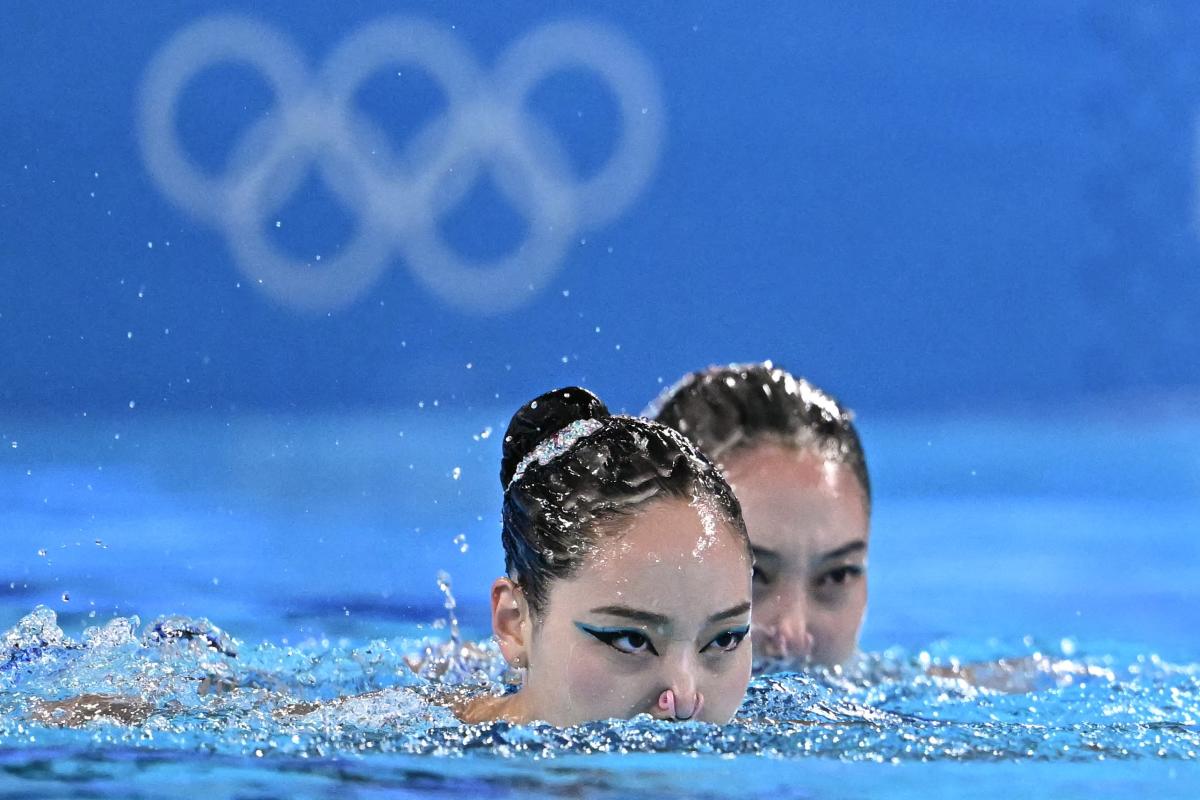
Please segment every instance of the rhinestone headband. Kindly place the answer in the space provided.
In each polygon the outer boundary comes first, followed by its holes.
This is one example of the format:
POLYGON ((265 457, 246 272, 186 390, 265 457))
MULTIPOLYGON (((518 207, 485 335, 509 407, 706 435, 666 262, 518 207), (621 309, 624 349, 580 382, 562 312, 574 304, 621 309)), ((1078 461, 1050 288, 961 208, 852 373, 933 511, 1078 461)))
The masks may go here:
POLYGON ((600 419, 580 419, 572 422, 551 436, 543 440, 527 455, 519 462, 508 485, 510 487, 521 478, 528 467, 536 461, 539 465, 545 465, 568 451, 577 441, 601 429, 604 424, 600 419))

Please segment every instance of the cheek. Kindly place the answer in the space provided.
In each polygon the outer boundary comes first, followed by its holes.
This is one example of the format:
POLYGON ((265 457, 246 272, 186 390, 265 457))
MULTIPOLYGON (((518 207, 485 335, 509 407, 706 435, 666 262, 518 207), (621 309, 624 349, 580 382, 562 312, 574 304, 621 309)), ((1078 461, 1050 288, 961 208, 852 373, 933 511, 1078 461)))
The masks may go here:
POLYGON ((568 657, 565 678, 568 684, 564 689, 573 700, 576 708, 609 709, 612 715, 621 716, 634 692, 636 680, 632 675, 623 675, 621 670, 608 659, 596 653, 595 648, 579 646, 572 649, 568 657))
POLYGON ((752 651, 750 646, 742 646, 730 656, 725 668, 711 675, 706 686, 700 689, 705 695, 705 709, 701 718, 705 721, 724 725, 733 717, 742 703, 750 676, 752 661, 752 651))
POLYGON ((810 626, 814 639, 813 659, 819 663, 834 664, 844 662, 852 656, 857 648, 857 643, 865 606, 865 591, 857 591, 836 610, 814 616, 810 626))
POLYGON ((819 631, 834 636, 854 635, 860 624, 865 610, 866 596, 865 583, 859 582, 838 598, 836 603, 825 605, 815 604, 811 614, 810 627, 816 636, 819 631))

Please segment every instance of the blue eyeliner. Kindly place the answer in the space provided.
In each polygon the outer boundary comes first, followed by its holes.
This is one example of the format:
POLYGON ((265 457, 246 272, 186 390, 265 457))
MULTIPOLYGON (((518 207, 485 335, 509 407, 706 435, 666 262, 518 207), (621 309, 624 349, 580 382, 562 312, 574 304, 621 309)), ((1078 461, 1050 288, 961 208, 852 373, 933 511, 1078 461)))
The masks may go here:
POLYGON ((716 643, 717 639, 727 636, 732 636, 735 640, 729 647, 717 647, 722 652, 730 652, 738 648, 749 634, 751 625, 747 624, 738 628, 728 629, 712 639, 700 652, 705 652, 716 643))
POLYGON ((634 647, 630 650, 617 646, 616 642, 623 638, 638 637, 645 642, 646 651, 657 656, 658 653, 649 637, 643 631, 636 628, 620 627, 605 627, 593 626, 577 621, 573 624, 582 631, 625 655, 638 655, 638 648, 634 647))

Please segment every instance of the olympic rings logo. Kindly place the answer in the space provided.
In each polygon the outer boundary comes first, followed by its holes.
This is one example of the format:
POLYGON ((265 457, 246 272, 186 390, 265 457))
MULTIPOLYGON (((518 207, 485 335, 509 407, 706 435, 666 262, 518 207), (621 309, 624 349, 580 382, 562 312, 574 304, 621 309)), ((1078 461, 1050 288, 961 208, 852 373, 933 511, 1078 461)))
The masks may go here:
POLYGON ((524 36, 503 52, 491 73, 485 73, 457 38, 431 22, 393 16, 368 24, 342 41, 313 75, 292 43, 269 25, 234 15, 200 20, 176 34, 151 60, 141 91, 138 126, 145 165, 160 189, 183 209, 224 232, 239 268, 273 299, 297 310, 316 312, 344 307, 369 290, 397 251, 423 285, 456 308, 477 313, 497 313, 519 306, 550 280, 579 231, 604 226, 626 210, 650 178, 658 158, 664 126, 661 94, 654 70, 644 56, 618 32, 593 23, 570 21, 547 23, 524 36), (226 175, 209 176, 196 167, 177 137, 175 120, 180 94, 190 80, 212 66, 232 61, 259 69, 275 94, 275 110, 252 126, 235 146, 226 175), (584 181, 570 175, 561 146, 549 130, 523 109, 528 93, 548 75, 570 68, 586 68, 603 80, 614 95, 624 130, 609 161, 584 181), (339 255, 315 268, 279 252, 264 234, 262 222, 284 206, 313 167, 338 200, 357 216, 356 232, 339 255), (482 264, 464 260, 438 235, 437 220, 464 197, 485 166, 508 201, 529 219, 526 241, 511 254, 482 264), (379 70, 403 65, 421 67, 440 85, 448 104, 445 113, 414 135, 402 153, 395 154, 381 129, 352 106, 357 87, 379 70))

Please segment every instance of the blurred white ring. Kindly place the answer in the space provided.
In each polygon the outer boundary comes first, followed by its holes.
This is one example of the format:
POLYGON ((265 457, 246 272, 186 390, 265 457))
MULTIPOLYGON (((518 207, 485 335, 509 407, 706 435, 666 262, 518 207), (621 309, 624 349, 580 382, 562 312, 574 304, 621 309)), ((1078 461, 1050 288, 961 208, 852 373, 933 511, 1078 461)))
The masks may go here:
POLYGON ((267 25, 241 17, 222 16, 199 21, 174 36, 151 61, 142 89, 139 128, 147 169, 165 194, 185 210, 224 231, 241 270, 277 301, 299 310, 318 312, 345 306, 367 291, 387 266, 394 248, 401 248, 420 282, 452 305, 475 313, 497 313, 521 304, 550 279, 580 229, 606 224, 626 209, 649 179, 658 156, 663 130, 662 101, 652 67, 619 33, 593 23, 561 22, 546 24, 520 39, 501 56, 493 75, 485 75, 467 50, 441 26, 397 16, 373 22, 344 39, 314 77, 287 39, 267 25), (274 113, 251 128, 236 145, 226 174, 212 177, 197 167, 179 142, 175 125, 179 99, 187 83, 206 69, 231 61, 259 69, 275 93, 274 113), (560 144, 524 108, 530 91, 550 74, 581 67, 597 74, 614 94, 622 121, 622 135, 612 157, 590 178, 578 181, 566 168, 560 144), (263 221, 284 205, 313 165, 338 198, 359 218, 356 232, 342 254, 315 268, 279 253, 262 231, 263 221), (525 242, 510 255, 479 264, 464 259, 440 239, 437 219, 458 201, 483 168, 490 168, 502 193, 530 220, 525 242), (446 94, 447 110, 415 135, 402 154, 393 153, 385 136, 353 107, 353 97, 363 82, 386 66, 414 64, 428 72, 446 94))

